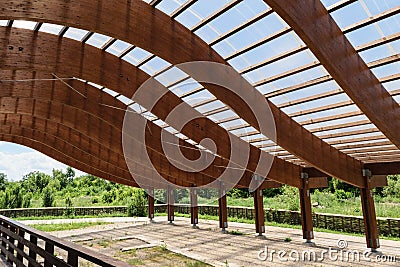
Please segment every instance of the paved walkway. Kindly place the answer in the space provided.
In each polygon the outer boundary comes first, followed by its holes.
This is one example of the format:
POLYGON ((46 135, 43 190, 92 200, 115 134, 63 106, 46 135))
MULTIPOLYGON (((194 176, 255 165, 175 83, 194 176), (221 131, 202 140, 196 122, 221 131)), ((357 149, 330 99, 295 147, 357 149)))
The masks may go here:
POLYGON ((310 245, 303 242, 301 230, 275 227, 266 227, 265 237, 255 237, 253 225, 231 222, 228 229, 231 233, 225 234, 220 231, 217 221, 200 220, 199 229, 193 229, 190 225, 190 219, 176 217, 173 225, 166 223, 166 217, 157 217, 153 223, 140 219, 127 223, 118 223, 111 225, 101 225, 81 230, 53 232, 54 235, 68 239, 107 255, 114 256, 116 252, 136 248, 156 246, 165 243, 169 250, 217 266, 269 266, 273 265, 282 266, 355 266, 361 265, 368 266, 400 266, 400 242, 385 240, 381 240, 381 247, 378 253, 367 254, 363 255, 366 250, 365 239, 361 237, 315 232, 315 244, 310 245), (87 245, 96 240, 107 240, 109 244, 105 247, 87 245), (338 250, 338 240, 344 240, 339 245, 346 245, 345 250, 338 250), (388 263, 388 256, 395 257, 396 262, 388 263), (264 261, 266 257, 265 250, 268 250, 268 258, 264 261), (281 253, 281 261, 277 252, 281 253), (308 260, 308 255, 311 255, 311 260, 308 260))

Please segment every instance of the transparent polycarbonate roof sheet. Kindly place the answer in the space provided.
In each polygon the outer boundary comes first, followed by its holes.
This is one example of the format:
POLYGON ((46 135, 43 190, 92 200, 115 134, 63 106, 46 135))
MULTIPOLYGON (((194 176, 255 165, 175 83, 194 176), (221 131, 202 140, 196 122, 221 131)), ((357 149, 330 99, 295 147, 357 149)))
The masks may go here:
POLYGON ((155 79, 159 81, 161 83, 166 86, 169 86, 174 83, 188 76, 187 75, 187 74, 180 70, 179 68, 174 67, 170 69, 157 76, 156 77, 155 79))
POLYGON ((224 13, 197 31, 195 33, 208 43, 218 37, 222 34, 227 32, 243 23, 248 20, 252 18, 256 15, 266 10, 267 10, 267 6, 262 1, 256 0, 249 1, 243 1, 233 8, 224 13))
MULTIPOLYGON (((396 53, 396 54, 400 53, 400 40, 395 41, 391 42, 388 44, 379 46, 359 53, 363 59, 363 60, 367 62, 371 62, 383 58, 388 57, 396 53)), ((400 24, 399 27, 400 29, 400 24)))
POLYGON ((132 46, 128 43, 120 40, 116 40, 111 46, 106 49, 107 52, 116 56, 118 56, 128 48, 132 46))
MULTIPOLYGON (((207 1, 205 5, 203 1, 198 1, 194 4, 188 9, 176 18, 177 22, 178 21, 190 29, 202 20, 213 13, 220 8, 231 1, 227 0, 215 0, 211 1, 207 1)), ((161 7, 160 10, 162 10, 161 7)))
POLYGON ((169 15, 183 4, 187 1, 183 0, 163 0, 158 6, 157 4, 157 8, 162 10, 165 13, 169 15))
POLYGON ((85 43, 93 46, 99 48, 103 47, 107 42, 111 40, 111 37, 104 35, 96 33, 94 33, 85 43))
POLYGON ((88 31, 80 29, 70 27, 68 29, 64 35, 64 37, 72 39, 77 41, 81 41, 84 36, 88 33, 88 31))
POLYGON ((147 58, 149 58, 152 54, 142 48, 136 47, 135 48, 122 58, 124 60, 135 66, 136 66, 141 62, 147 58))
POLYGON ((155 57, 149 61, 145 64, 139 67, 141 69, 147 73, 151 76, 155 75, 157 73, 163 69, 171 65, 171 64, 162 59, 158 57, 155 57))
POLYGON ((33 30, 37 23, 35 22, 20 20, 18 21, 14 21, 13 26, 13 27, 17 28, 21 28, 26 29, 33 30))

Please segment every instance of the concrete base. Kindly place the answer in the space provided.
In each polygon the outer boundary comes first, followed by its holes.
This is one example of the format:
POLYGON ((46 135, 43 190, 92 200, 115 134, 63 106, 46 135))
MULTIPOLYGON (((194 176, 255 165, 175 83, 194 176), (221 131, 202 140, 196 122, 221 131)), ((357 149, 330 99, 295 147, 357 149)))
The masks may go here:
POLYGON ((256 233, 255 238, 260 239, 266 239, 266 236, 261 233, 262 234, 257 234, 256 233))
POLYGON ((199 227, 195 224, 193 224, 192 227, 194 229, 199 229, 199 227))
POLYGON ((313 246, 313 247, 317 245, 311 240, 307 240, 306 239, 305 244, 309 246, 313 246))
POLYGON ((227 230, 224 228, 223 229, 222 227, 221 232, 225 234, 227 233, 227 230))

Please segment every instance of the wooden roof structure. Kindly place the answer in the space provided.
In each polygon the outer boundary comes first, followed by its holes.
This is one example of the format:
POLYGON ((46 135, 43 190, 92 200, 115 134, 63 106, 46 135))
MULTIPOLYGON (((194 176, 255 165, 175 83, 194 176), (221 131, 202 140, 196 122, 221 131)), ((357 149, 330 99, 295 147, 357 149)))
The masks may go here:
MULTIPOLYGON (((126 110, 135 111, 147 124, 145 147, 157 172, 166 180, 179 186, 190 187, 207 184, 217 179, 231 162, 231 139, 249 148, 249 161, 245 164, 236 164, 242 169, 236 187, 248 188, 261 162, 274 161, 259 189, 285 184, 299 188, 305 225, 310 224, 311 209, 307 205, 307 194, 310 188, 324 185, 322 178, 332 176, 361 189, 366 222, 372 226, 367 231, 368 247, 378 248, 373 199, 368 196, 371 189, 385 184, 380 175, 400 174, 400 156, 399 55, 400 47, 399 6, 393 2, 368 0, 280 1, 276 0, 186 1, 171 0, 145 1, 42 0, 0 2, 0 42, 2 46, 0 66, 0 139, 29 146, 73 167, 111 181, 136 186, 138 177, 156 187, 146 166, 124 156, 122 134, 126 110), (249 94, 253 94, 269 108, 275 122, 276 136, 260 125, 248 104, 239 97, 220 86, 197 80, 177 67, 183 62, 208 61, 230 66, 250 84, 249 94), (185 158, 195 160, 202 152, 201 140, 209 138, 217 144, 214 161, 206 168, 198 172, 185 171, 170 163, 163 151, 163 143, 160 137, 164 132, 178 143, 185 158), (167 90, 157 104, 150 108, 131 99, 140 86, 152 77, 167 90), (198 118, 190 121, 178 131, 179 125, 167 124, 168 116, 178 106, 186 113, 197 114, 198 118)), ((307 241, 312 238, 312 226, 305 229, 307 241)), ((259 209, 263 206, 255 199, 259 209)))

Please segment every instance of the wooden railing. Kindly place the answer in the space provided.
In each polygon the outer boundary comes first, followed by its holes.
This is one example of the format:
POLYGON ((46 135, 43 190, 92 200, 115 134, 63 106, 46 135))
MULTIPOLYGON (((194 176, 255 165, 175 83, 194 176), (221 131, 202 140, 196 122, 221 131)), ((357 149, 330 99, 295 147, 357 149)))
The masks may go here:
POLYGON ((63 240, 29 227, 0 215, 0 220, 1 254, 10 264, 14 264, 18 267, 22 266, 35 267, 42 266, 46 267, 55 266, 77 266, 80 259, 90 262, 99 266, 105 266, 109 267, 114 266, 128 267, 130 265, 85 248, 68 241, 63 240), (55 255, 55 249, 61 251, 67 255, 65 260, 55 255))

